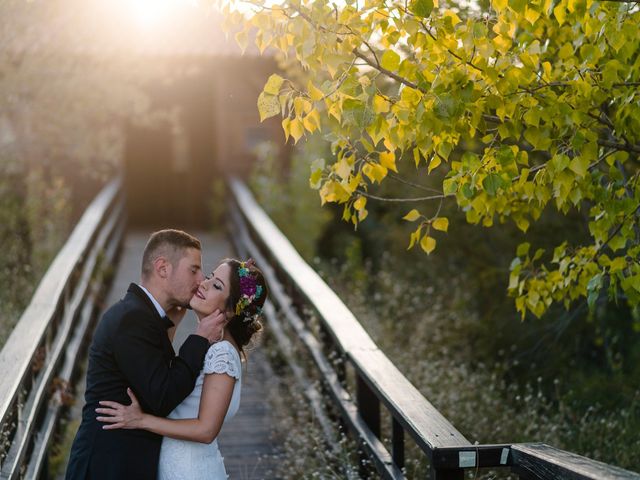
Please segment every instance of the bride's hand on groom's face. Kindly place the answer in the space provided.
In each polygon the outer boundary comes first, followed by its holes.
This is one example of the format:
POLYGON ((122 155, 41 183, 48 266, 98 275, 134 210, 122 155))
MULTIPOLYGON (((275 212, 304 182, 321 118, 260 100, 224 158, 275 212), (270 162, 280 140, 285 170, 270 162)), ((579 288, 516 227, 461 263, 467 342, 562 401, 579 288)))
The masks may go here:
POLYGON ((111 401, 99 401, 101 407, 94 410, 102 416, 97 416, 97 420, 107 424, 102 427, 104 430, 117 429, 134 429, 142 427, 142 421, 144 413, 141 409, 138 400, 129 387, 127 393, 132 401, 131 405, 127 406, 111 401))
POLYGON ((219 310, 215 310, 215 311, 201 320, 196 331, 196 334, 207 338, 210 344, 222 340, 224 328, 227 322, 227 319, 224 313, 219 310))

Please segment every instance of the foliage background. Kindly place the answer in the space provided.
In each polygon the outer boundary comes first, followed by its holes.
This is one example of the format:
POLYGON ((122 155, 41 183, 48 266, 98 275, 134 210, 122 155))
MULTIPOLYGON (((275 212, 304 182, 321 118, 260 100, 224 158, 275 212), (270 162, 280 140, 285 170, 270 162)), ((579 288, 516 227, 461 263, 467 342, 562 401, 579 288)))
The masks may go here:
MULTIPOLYGON (((427 257, 416 251, 406 251, 401 241, 410 226, 396 223, 398 208, 384 202, 373 207, 369 218, 354 230, 341 220, 342 209, 322 206, 316 192, 308 188, 308 178, 314 159, 330 154, 326 141, 318 135, 299 147, 289 170, 274 168, 278 161, 264 148, 251 182, 260 202, 285 234, 352 310, 379 346, 420 390, 469 440, 484 443, 515 442, 541 442, 637 471, 640 467, 640 441, 635 433, 640 426, 640 371, 639 367, 640 335, 634 328, 628 308, 612 303, 603 304, 591 315, 585 303, 565 312, 559 305, 539 319, 527 316, 523 321, 506 294, 506 279, 512 251, 524 235, 516 228, 482 229, 458 222, 436 254, 427 257), (266 172, 284 171, 277 179, 266 172), (304 222, 291 221, 303 215, 304 222)), ((531 233, 543 244, 572 235, 578 238, 586 233, 574 228, 571 219, 552 214, 542 219, 531 233)), ((396 194, 405 186, 388 184, 388 194, 396 194)), ((446 213, 453 219, 464 214, 452 208, 446 213)))
POLYGON ((343 218, 357 226, 368 218, 370 203, 381 200, 408 204, 403 219, 415 224, 408 244, 432 253, 450 224, 442 209, 443 203, 456 203, 468 223, 487 227, 512 223, 525 233, 549 209, 582 220, 582 228, 587 234, 576 244, 561 238, 554 244, 519 243, 510 267, 508 290, 523 318, 529 311, 539 318, 554 302, 568 307, 585 297, 591 310, 606 297, 632 306, 636 322, 640 316, 640 232, 639 143, 640 60, 636 27, 640 10, 635 2, 601 2, 592 0, 457 2, 414 0, 410 2, 348 1, 343 5, 317 0, 268 4, 253 0, 248 16, 228 4, 223 9, 243 28, 235 37, 245 47, 251 33, 259 50, 274 49, 290 61, 286 76, 271 75, 257 101, 262 119, 281 115, 285 138, 296 142, 318 130, 327 129, 333 155, 315 163, 310 179, 323 201, 343 206, 343 218), (383 184, 399 179, 409 187, 398 198, 385 197, 383 184), (423 175, 438 177, 428 188, 413 180, 423 175), (416 165, 412 174, 399 165, 416 165))
POLYGON ((303 146, 290 171, 273 182, 257 173, 254 188, 283 230, 332 285, 390 357, 442 412, 471 439, 482 443, 540 441, 632 469, 639 469, 640 443, 633 433, 639 427, 640 283, 640 172, 638 168, 640 109, 640 64, 637 3, 577 0, 463 2, 420 0, 405 2, 347 1, 340 5, 320 0, 266 4, 253 0, 250 15, 225 6, 232 22, 242 26, 236 41, 282 53, 283 71, 269 78, 257 103, 262 119, 280 115, 286 140, 303 146), (309 214, 318 227, 299 229, 286 215, 298 202, 307 203, 314 193, 299 191, 308 182, 332 218, 309 214), (405 251, 407 243, 431 255, 405 251), (274 192, 286 192, 280 202, 274 192))

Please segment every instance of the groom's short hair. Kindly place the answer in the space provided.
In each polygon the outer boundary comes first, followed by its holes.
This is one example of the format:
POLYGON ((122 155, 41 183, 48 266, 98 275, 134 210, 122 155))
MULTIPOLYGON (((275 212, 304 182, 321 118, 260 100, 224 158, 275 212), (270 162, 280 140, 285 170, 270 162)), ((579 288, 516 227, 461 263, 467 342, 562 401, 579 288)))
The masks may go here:
POLYGON ((167 257, 174 266, 182 257, 185 250, 191 248, 201 250, 201 244, 199 240, 193 236, 183 231, 174 229, 165 229, 153 233, 150 237, 146 245, 143 253, 141 274, 143 278, 149 278, 153 270, 153 264, 156 259, 161 256, 167 257))

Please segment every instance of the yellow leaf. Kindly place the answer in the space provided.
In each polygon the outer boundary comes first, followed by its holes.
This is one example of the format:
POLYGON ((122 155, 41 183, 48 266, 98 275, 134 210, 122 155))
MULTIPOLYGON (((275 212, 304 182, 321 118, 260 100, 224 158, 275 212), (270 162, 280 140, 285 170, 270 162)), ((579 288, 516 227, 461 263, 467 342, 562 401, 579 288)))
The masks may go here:
POLYGON ((551 66, 550 62, 543 62, 542 65, 544 71, 543 78, 545 81, 549 81, 551 78, 551 66))
MULTIPOLYGON (((395 143, 394 142, 391 138, 390 136, 385 136, 383 142, 384 146, 390 151, 394 151, 396 147, 395 143)), ((394 133, 390 131, 387 133, 391 134, 394 133)))
POLYGON ((337 101, 333 102, 332 102, 328 108, 328 114, 334 116, 339 123, 341 121, 341 117, 342 109, 341 102, 337 101))
POLYGON ((574 49, 571 43, 567 43, 563 45, 558 52, 558 57, 563 60, 568 58, 572 56, 574 52, 574 49))
POLYGON ((315 108, 310 113, 303 118, 303 124, 306 129, 310 132, 314 132, 316 129, 320 129, 320 118, 319 114, 315 108))
POLYGON ((414 147, 413 152, 413 156, 416 167, 417 168, 419 164, 420 160, 420 151, 418 147, 414 147))
POLYGON ((272 74, 267 81, 263 90, 268 94, 274 95, 278 95, 283 82, 284 82, 284 78, 276 74, 272 74))
POLYGON ((526 233, 528 229, 530 224, 528 220, 524 218, 518 218, 514 220, 516 224, 519 229, 526 233))
POLYGON ((560 25, 562 25, 565 21, 566 17, 566 13, 564 5, 560 2, 553 10, 554 15, 560 25))
POLYGON ((313 107, 311 102, 303 97, 299 96, 294 99, 294 108, 296 116, 301 116, 310 112, 313 107))
POLYGON ((285 141, 288 141, 288 139, 290 135, 290 125, 291 121, 289 118, 285 118, 282 122, 282 127, 284 131, 285 135, 285 141))
POLYGON ((307 86, 307 90, 310 97, 313 101, 318 101, 323 99, 324 95, 322 91, 316 87, 315 87, 311 81, 309 81, 307 86))
POLYGON ((407 249, 408 250, 412 248, 419 239, 420 237, 420 233, 422 228, 422 224, 411 234, 410 239, 410 243, 407 249))
POLYGON ((499 12, 503 10, 507 7, 508 0, 494 0, 491 2, 494 9, 499 12))
POLYGON ((268 118, 278 115, 281 111, 279 101, 277 96, 272 95, 262 92, 259 96, 257 101, 257 105, 260 117, 261 122, 268 118))
POLYGON ((353 205, 355 209, 359 211, 364 209, 366 205, 367 200, 366 197, 360 196, 354 203, 353 205))
POLYGON ((529 20, 529 23, 534 24, 536 21, 540 16, 540 12, 536 11, 538 10, 532 9, 527 7, 525 14, 525 17, 528 22, 529 20))
POLYGON ((372 182, 376 181, 380 183, 387 175, 387 169, 381 165, 377 164, 368 164, 363 167, 362 171, 372 182))
POLYGON ((420 241, 420 245, 423 250, 428 254, 429 254, 435 249, 436 245, 436 240, 433 238, 427 235, 425 235, 420 241))
POLYGON ((390 107, 390 103, 383 97, 377 94, 375 94, 373 100, 373 108, 375 113, 386 113, 389 111, 390 107))
POLYGON ((497 36, 493 38, 493 42, 496 48, 500 53, 505 54, 507 53, 512 43, 511 39, 507 37, 500 35, 497 36))
POLYGON ((240 47, 243 53, 244 53, 248 44, 248 35, 246 30, 243 30, 236 33, 235 38, 236 41, 240 47))
POLYGON ((290 123, 290 133, 293 138, 294 138, 294 142, 297 143, 299 139, 303 136, 304 132, 304 128, 302 123, 300 119, 296 118, 294 118, 290 123))
POLYGON ((448 230, 449 223, 448 219, 443 217, 440 217, 435 219, 432 223, 432 227, 436 230, 447 232, 448 230))
POLYGON ((393 152, 384 152, 379 154, 380 164, 388 169, 392 170, 397 173, 395 153, 393 152))
POLYGON ((454 26, 461 22, 461 21, 458 15, 452 10, 446 10, 444 13, 444 17, 450 17, 452 22, 454 26))
POLYGON ((438 155, 434 155, 431 159, 431 160, 428 167, 428 173, 431 173, 432 170, 436 168, 441 164, 441 160, 439 156, 438 155))
POLYGON ((350 175, 352 170, 352 166, 351 166, 344 157, 333 165, 333 169, 342 179, 347 180, 350 175))
POLYGON ((412 209, 411 211, 406 214, 402 219, 408 221, 412 222, 420 218, 420 214, 418 210, 416 209, 412 209))

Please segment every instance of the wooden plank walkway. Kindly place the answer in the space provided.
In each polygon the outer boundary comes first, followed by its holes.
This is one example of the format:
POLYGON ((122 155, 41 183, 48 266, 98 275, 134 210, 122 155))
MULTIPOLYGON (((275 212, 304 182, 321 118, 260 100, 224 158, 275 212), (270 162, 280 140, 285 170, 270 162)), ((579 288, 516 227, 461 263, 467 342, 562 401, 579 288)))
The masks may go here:
MULTIPOLYGON (((223 429, 219 437, 219 444, 230 479, 249 480, 256 479, 275 478, 272 472, 280 446, 272 442, 271 427, 272 423, 267 398, 267 386, 274 374, 263 352, 258 348, 250 353, 248 368, 244 371, 240 409, 236 415, 223 429)), ((109 306, 123 297, 130 283, 139 281, 140 264, 144 247, 151 231, 130 230, 126 233, 113 284, 104 305, 109 306)), ((203 269, 207 274, 225 257, 233 256, 232 248, 222 235, 203 232, 190 232, 201 240, 203 248, 203 269)), ((196 318, 192 311, 188 313, 175 334, 174 345, 176 349, 195 328, 196 318)), ((72 410, 72 418, 80 418, 83 405, 84 379, 78 387, 78 399, 72 410)))

